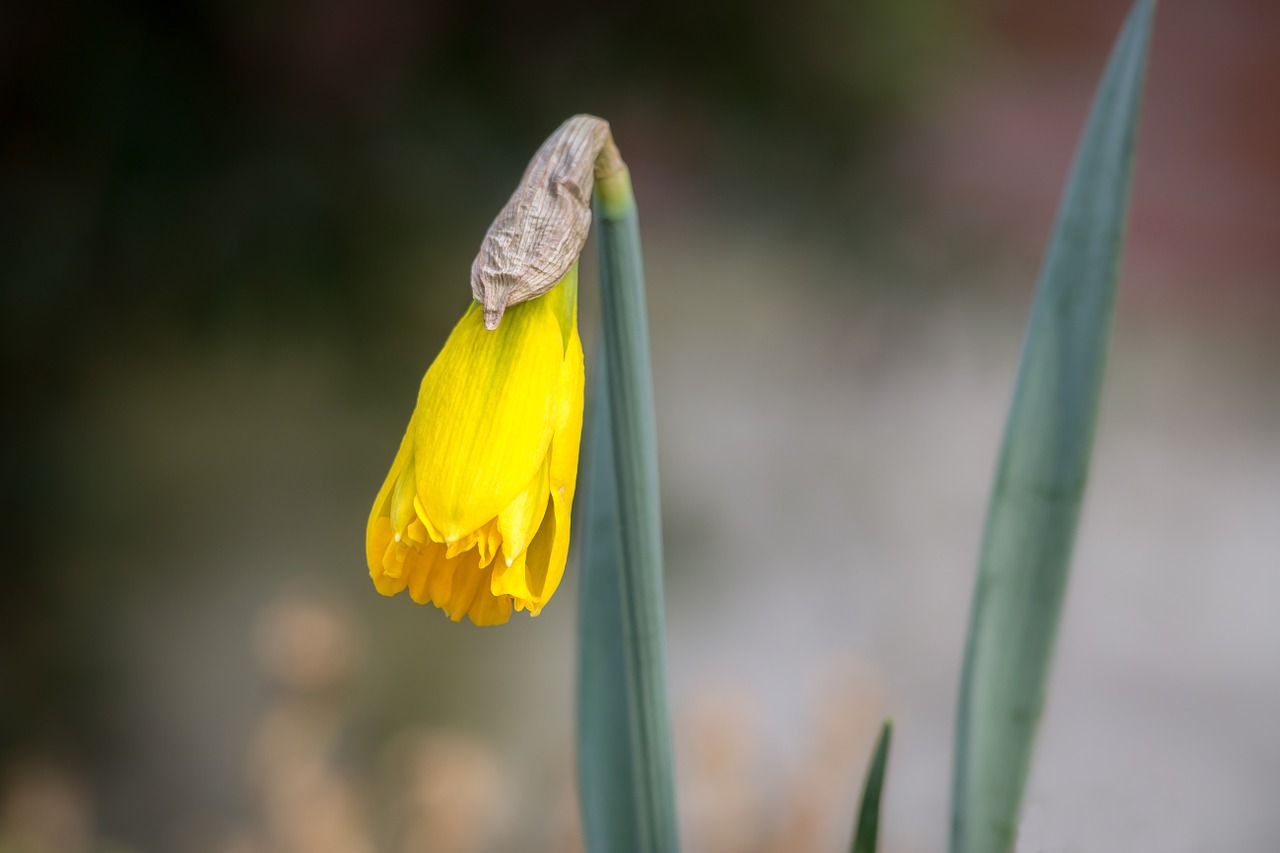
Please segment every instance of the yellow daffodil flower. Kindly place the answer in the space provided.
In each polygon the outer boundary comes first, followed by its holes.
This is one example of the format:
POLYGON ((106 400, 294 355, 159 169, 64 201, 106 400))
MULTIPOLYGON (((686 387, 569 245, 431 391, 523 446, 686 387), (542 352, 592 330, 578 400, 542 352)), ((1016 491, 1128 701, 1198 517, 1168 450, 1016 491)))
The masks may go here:
POLYGON ((507 307, 496 330, 485 329, 483 305, 473 302, 428 370, 402 443, 370 514, 366 537, 368 566, 376 589, 388 597, 406 589, 417 604, 432 603, 458 622, 466 614, 477 626, 506 623, 513 605, 536 616, 558 587, 565 568, 582 424, 584 372, 582 348, 577 329, 577 264, 552 288, 538 297, 507 307))

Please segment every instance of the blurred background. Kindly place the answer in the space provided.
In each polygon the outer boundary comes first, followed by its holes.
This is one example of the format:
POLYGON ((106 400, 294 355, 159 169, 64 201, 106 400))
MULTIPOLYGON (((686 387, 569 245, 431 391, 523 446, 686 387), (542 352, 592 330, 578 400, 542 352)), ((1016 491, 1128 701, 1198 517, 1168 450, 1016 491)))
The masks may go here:
MULTIPOLYGON (((690 852, 837 851, 847 844, 865 762, 881 717, 898 722, 885 802, 886 851, 936 851, 944 845, 953 707, 982 516, 1034 278, 1073 147, 1125 4, 922 0, 564 3, 477 2, 83 3, 58 0, 0 7, 0 328, 5 398, 0 593, 0 850, 213 853, 579 850, 572 753, 576 573, 540 617, 482 630, 371 589, 361 549, 365 520, 411 410, 420 376, 469 300, 468 268, 481 237, 543 137, 576 111, 606 116, 631 167, 644 224, 665 512, 670 667, 682 824, 690 852)), ((1280 831, 1274 796, 1280 781, 1280 381, 1280 51, 1280 6, 1268 0, 1164 0, 1157 14, 1114 347, 1091 485, 1020 849, 1043 852, 1269 850, 1280 831)), ((588 346, 595 336, 594 272, 587 272, 582 319, 588 346)))

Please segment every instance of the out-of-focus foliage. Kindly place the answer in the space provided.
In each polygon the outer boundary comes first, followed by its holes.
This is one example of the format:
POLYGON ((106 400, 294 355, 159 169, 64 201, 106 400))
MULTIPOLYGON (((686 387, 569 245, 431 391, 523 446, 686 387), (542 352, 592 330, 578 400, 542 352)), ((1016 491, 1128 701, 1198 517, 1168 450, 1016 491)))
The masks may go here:
POLYGON ((955 853, 996 853, 1014 850, 1024 795, 1045 700, 1093 448, 1126 229, 1137 126, 1155 6, 1153 0, 1137 0, 1121 31, 1099 86, 1063 197, 1036 291, 989 506, 966 645, 957 719, 954 759, 951 850, 955 853))
POLYGON ((880 731, 864 783, 852 845, 852 853, 876 853, 878 848, 881 800, 889 750, 892 737, 892 720, 886 720, 880 731))

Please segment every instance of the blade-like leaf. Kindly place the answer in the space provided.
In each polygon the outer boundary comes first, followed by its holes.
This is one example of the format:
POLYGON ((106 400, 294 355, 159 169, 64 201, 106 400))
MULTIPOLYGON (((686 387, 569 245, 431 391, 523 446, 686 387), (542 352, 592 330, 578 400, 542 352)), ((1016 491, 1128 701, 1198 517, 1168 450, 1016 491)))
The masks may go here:
POLYGON ((1136 124, 1154 8, 1154 0, 1139 0, 1128 17, 1105 70, 1070 176, 1043 267, 1031 313, 988 514, 970 621, 958 711, 952 797, 951 850, 955 853, 1003 853, 1012 849, 1047 683, 1091 453, 1101 383, 1111 329, 1117 275, 1127 210, 1136 124))
MULTIPOLYGON (((656 853, 676 853, 678 845, 666 677, 661 534, 655 422, 638 214, 626 168, 596 181, 595 212, 601 272, 602 345, 608 397, 599 406, 607 409, 614 484, 612 508, 616 517, 616 557, 613 578, 588 580, 597 592, 582 601, 589 607, 613 582, 617 605, 598 615, 612 626, 594 623, 595 615, 583 617, 595 637, 611 628, 619 635, 607 640, 610 655, 620 647, 629 739, 630 794, 633 800, 632 825, 634 834, 625 847, 607 846, 589 848, 592 853, 622 849, 656 853)), ((604 829, 587 827, 596 839, 617 839, 628 830, 612 825, 604 829)), ((592 695, 618 690, 616 681, 587 685, 592 695)), ((619 767, 608 769, 610 787, 615 785, 619 767)), ((616 704, 616 695, 604 701, 616 704)), ((597 641, 584 636, 583 643, 597 641)))
POLYGON ((886 720, 883 725, 869 766, 863 788, 857 824, 851 849, 852 853, 876 853, 878 845, 878 835, 880 816, 880 803, 892 733, 892 720, 886 720))

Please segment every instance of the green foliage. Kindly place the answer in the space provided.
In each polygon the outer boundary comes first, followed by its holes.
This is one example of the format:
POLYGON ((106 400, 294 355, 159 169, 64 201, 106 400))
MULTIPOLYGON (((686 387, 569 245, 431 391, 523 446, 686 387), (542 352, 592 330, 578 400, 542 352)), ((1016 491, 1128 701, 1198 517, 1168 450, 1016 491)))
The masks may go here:
POLYGON ((958 710, 953 787, 951 848, 954 853, 1001 853, 1012 850, 1047 684, 1088 470, 1110 332, 1129 193, 1137 115, 1154 8, 1154 0, 1138 0, 1122 31, 1102 79, 1074 164, 1037 287, 988 514, 973 603, 958 710))
POLYGON ((882 726, 864 784, 858 818, 851 850, 854 853, 876 853, 878 846, 878 834, 880 818, 880 806, 893 725, 891 720, 886 720, 882 726))

